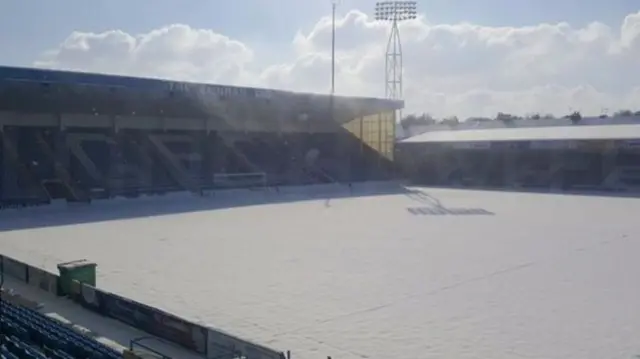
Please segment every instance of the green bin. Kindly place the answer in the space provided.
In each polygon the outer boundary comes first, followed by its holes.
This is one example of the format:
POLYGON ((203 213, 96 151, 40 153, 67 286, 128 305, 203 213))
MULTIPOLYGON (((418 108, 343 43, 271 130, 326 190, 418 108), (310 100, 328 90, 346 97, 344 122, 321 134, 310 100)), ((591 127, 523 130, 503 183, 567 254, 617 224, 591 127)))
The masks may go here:
POLYGON ((69 295, 72 281, 76 280, 81 283, 85 283, 95 287, 96 285, 96 264, 83 259, 84 260, 79 260, 58 264, 59 278, 59 289, 62 295, 69 295))

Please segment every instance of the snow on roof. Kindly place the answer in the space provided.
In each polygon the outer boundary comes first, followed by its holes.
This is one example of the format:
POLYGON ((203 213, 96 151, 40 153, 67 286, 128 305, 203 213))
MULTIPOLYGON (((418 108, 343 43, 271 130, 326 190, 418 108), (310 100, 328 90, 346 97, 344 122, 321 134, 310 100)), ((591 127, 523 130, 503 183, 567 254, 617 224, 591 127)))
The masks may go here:
POLYGON ((588 140, 592 139, 603 140, 617 140, 640 139, 640 124, 626 124, 622 125, 579 125, 540 127, 517 128, 471 129, 459 130, 447 130, 431 131, 400 141, 403 143, 428 143, 451 142, 473 142, 496 141, 527 141, 532 140, 536 141, 553 140, 588 140))

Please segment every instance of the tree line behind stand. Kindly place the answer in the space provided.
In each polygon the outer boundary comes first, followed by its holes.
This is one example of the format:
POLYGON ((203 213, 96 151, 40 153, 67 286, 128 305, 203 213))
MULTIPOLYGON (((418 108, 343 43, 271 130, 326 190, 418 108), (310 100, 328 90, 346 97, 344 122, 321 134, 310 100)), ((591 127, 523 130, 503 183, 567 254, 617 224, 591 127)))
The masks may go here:
MULTIPOLYGON (((471 117, 461 122, 457 116, 448 117, 441 119, 437 119, 428 114, 410 114, 405 116, 401 119, 400 124, 404 129, 410 128, 416 126, 421 126, 438 124, 453 125, 463 122, 480 122, 501 121, 507 124, 520 120, 537 120, 570 119, 575 123, 580 122, 582 116, 580 112, 575 111, 567 115, 560 117, 555 116, 551 114, 543 114, 535 113, 524 116, 518 116, 506 113, 499 112, 494 118, 484 117, 471 117)), ((640 111, 620 110, 611 115, 603 114, 599 115, 599 118, 615 118, 640 116, 640 111)))

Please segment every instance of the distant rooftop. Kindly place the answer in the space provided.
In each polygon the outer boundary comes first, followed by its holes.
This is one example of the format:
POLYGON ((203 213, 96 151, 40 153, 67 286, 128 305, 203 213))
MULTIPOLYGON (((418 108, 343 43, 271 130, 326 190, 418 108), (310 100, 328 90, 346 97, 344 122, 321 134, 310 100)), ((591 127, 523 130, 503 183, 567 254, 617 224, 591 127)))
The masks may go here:
POLYGON ((454 130, 434 130, 400 141, 404 143, 431 143, 454 142, 475 142, 498 141, 526 141, 565 140, 588 140, 592 139, 607 140, 619 140, 640 139, 640 122, 633 124, 617 124, 599 125, 595 124, 587 125, 583 124, 508 128, 470 128, 454 130))

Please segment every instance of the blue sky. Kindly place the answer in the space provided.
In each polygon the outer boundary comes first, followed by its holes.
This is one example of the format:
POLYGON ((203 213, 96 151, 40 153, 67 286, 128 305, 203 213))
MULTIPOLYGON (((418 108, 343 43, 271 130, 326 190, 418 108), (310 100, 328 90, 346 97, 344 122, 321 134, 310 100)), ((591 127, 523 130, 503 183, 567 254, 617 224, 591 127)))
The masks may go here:
MULTIPOLYGON (((182 23, 199 28, 207 28, 241 40, 255 47, 266 46, 287 46, 297 30, 307 30, 324 14, 328 14, 330 10, 329 0, 298 1, 288 0, 269 1, 265 0, 222 1, 188 0, 183 1, 169 0, 66 0, 62 1, 44 0, 1 0, 0 5, 0 46, 5 53, 0 58, 5 64, 20 65, 30 64, 44 49, 53 47, 74 31, 84 31, 99 32, 111 29, 120 29, 133 34, 148 31, 171 23, 182 23)), ((429 21, 435 23, 453 23, 464 21, 493 26, 518 26, 549 22, 568 21, 578 27, 595 20, 616 26, 624 16, 640 8, 638 1, 626 0, 594 1, 590 2, 575 0, 421 0, 419 4, 420 11, 426 14, 429 21)), ((340 6, 342 12, 355 8, 363 10, 372 9, 374 1, 360 0, 343 0, 340 6)))
MULTIPOLYGON (((418 0, 418 6, 423 18, 406 24, 402 31, 404 58, 404 98, 409 112, 427 112, 437 116, 492 116, 499 112, 524 114, 536 112, 562 114, 569 108, 579 109, 588 114, 598 114, 604 109, 640 109, 640 73, 637 69, 640 52, 640 3, 636 0, 585 1, 573 0, 418 0)), ((330 15, 331 0, 246 0, 240 1, 168 0, 0 0, 0 64, 26 66, 37 64, 44 67, 225 84, 278 88, 297 91, 327 92, 330 80, 330 26, 319 19, 330 15)), ((337 72, 337 90, 340 95, 384 96, 384 49, 388 28, 366 16, 374 11, 375 0, 342 0, 339 9, 337 72)))

